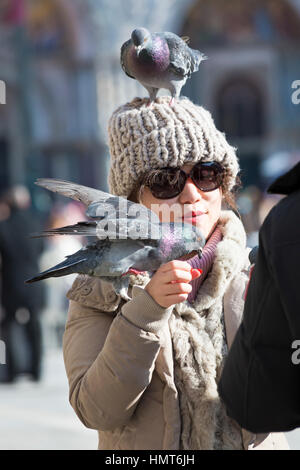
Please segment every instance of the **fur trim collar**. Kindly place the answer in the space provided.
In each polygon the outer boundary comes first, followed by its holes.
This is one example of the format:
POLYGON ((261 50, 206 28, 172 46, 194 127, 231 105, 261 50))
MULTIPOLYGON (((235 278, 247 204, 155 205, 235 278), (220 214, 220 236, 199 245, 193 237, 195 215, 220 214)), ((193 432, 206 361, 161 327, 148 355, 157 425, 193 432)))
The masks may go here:
MULTIPOLYGON (((220 227, 224 238, 219 242, 217 246, 215 259, 211 271, 201 286, 193 305, 196 310, 201 309, 208 309, 214 303, 215 299, 223 296, 233 278, 242 268, 245 263, 246 235, 242 222, 238 218, 232 211, 222 211, 218 226, 220 227)), ((184 302, 176 305, 178 313, 183 312, 188 303, 184 302)))
MULTIPOLYGON (((180 448, 186 450, 243 449, 241 430, 227 415, 224 407, 220 400, 217 389, 217 383, 221 373, 223 361, 227 351, 223 318, 223 297, 231 281, 244 267, 246 259, 246 236, 242 223, 232 211, 222 211, 219 224, 224 238, 218 244, 212 269, 199 289, 197 296, 193 304, 186 301, 175 305, 169 323, 174 355, 174 381, 179 394, 181 421, 181 431, 180 448)), ((130 285, 137 285, 144 286, 149 282, 150 276, 146 273, 130 277, 130 285)))
POLYGON ((169 325, 172 339, 174 355, 174 374, 176 387, 179 393, 182 428, 180 444, 180 448, 186 450, 243 449, 241 430, 227 415, 224 407, 220 400, 217 389, 217 383, 221 373, 224 358, 227 352, 223 314, 223 297, 231 281, 243 268, 245 261, 246 236, 242 223, 231 211, 224 211, 221 215, 219 226, 223 234, 223 240, 218 244, 215 259, 210 273, 199 289, 198 294, 193 305, 187 302, 176 304, 171 315, 169 325))

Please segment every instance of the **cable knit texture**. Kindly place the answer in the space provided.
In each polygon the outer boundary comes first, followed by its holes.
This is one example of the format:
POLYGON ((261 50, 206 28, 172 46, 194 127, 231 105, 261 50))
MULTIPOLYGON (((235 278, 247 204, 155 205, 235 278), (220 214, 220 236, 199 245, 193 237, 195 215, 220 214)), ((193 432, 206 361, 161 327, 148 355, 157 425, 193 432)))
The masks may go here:
POLYGON ((175 100, 173 106, 169 106, 169 97, 161 96, 148 107, 149 99, 137 98, 115 110, 109 121, 108 132, 111 163, 108 181, 110 192, 116 195, 128 197, 139 182, 142 176, 150 170, 165 167, 179 167, 189 163, 195 163, 199 161, 216 161, 222 164, 225 171, 223 183, 224 188, 231 190, 234 186, 239 167, 234 147, 230 146, 226 140, 225 134, 217 130, 210 112, 195 104, 185 97, 175 100))
POLYGON ((203 270, 201 276, 197 278, 190 282, 192 290, 189 294, 187 299, 190 303, 194 301, 197 295, 200 285, 205 281, 206 277, 212 266, 216 252, 217 244, 221 241, 222 237, 222 232, 220 228, 216 227, 214 231, 205 245, 203 249, 201 260, 198 255, 191 258, 186 261, 194 268, 203 270))

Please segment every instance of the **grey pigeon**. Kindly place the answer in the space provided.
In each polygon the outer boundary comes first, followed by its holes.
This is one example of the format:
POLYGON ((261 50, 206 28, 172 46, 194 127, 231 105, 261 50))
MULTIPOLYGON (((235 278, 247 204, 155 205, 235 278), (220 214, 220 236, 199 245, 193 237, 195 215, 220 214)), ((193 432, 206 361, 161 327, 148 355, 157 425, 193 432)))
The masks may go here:
POLYGON ((184 39, 171 32, 151 33, 145 28, 137 28, 131 33, 131 38, 122 45, 121 50, 121 65, 125 73, 130 77, 137 80, 148 90, 150 98, 150 103, 155 100, 159 88, 168 89, 172 97, 170 104, 172 103, 174 98, 178 98, 183 86, 192 73, 198 71, 200 62, 207 58, 199 51, 190 48, 184 39))
POLYGON ((121 293, 128 299, 127 290, 129 283, 129 275, 143 271, 147 271, 152 275, 162 264, 189 254, 194 257, 197 253, 201 257, 205 239, 199 230, 191 224, 175 223, 161 223, 157 215, 143 205, 134 203, 123 198, 101 191, 66 181, 54 179, 38 179, 36 184, 50 190, 84 203, 87 207, 86 214, 91 220, 80 222, 74 225, 49 230, 35 236, 68 235, 81 235, 92 237, 92 241, 75 253, 66 257, 64 261, 32 278, 24 282, 29 283, 52 277, 58 277, 74 273, 79 273, 97 277, 112 283, 117 294, 121 293))

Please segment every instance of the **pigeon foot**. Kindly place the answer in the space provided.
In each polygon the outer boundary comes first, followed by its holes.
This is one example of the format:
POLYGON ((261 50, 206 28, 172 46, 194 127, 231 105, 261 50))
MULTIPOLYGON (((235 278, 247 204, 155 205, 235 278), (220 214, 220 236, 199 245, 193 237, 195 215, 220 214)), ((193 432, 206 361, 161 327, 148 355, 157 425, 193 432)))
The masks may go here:
POLYGON ((130 275, 131 274, 137 275, 142 273, 146 273, 146 271, 142 271, 132 268, 130 268, 127 272, 122 274, 121 276, 124 276, 128 274, 130 275))

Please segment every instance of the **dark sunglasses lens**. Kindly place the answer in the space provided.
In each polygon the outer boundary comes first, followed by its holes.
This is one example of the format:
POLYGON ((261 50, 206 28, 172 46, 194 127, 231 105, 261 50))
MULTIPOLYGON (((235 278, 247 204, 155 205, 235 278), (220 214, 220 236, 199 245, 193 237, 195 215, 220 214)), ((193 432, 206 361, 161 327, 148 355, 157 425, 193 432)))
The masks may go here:
POLYGON ((153 196, 160 199, 169 199, 174 197, 178 195, 183 190, 185 182, 185 175, 180 170, 176 169, 168 168, 170 169, 163 169, 149 176, 148 185, 153 196))
POLYGON ((218 188, 222 183, 223 170, 221 166, 214 162, 206 162, 208 163, 203 163, 194 166, 193 171, 192 178, 197 187, 201 190, 205 192, 212 191, 218 188))

